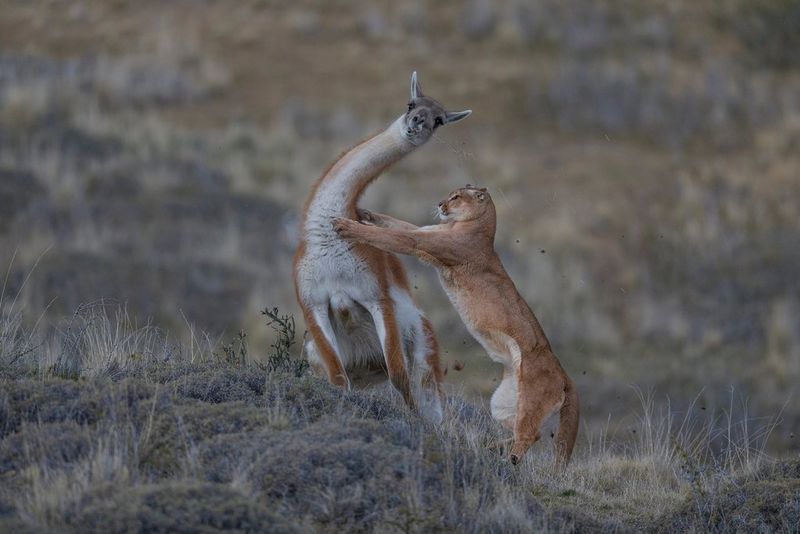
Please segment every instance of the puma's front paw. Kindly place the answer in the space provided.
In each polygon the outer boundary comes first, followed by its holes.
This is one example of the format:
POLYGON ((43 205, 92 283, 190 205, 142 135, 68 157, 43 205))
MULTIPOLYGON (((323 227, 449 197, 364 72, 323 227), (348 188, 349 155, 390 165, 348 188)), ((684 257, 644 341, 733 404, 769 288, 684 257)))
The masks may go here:
POLYGON ((356 208, 356 212, 357 216, 359 222, 364 223, 372 224, 376 224, 376 219, 371 211, 364 209, 360 208, 356 208))
POLYGON ((498 453, 503 455, 512 447, 513 443, 513 438, 508 438, 506 439, 492 441, 486 445, 487 449, 498 453))
POLYGON ((345 239, 352 239, 358 236, 355 229, 359 224, 358 222, 345 218, 335 218, 332 224, 333 228, 339 236, 345 239))

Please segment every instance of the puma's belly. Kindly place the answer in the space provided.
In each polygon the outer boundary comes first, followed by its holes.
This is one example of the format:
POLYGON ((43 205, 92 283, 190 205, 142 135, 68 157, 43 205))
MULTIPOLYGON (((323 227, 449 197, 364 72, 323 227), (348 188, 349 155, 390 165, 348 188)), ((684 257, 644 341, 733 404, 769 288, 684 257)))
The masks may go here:
POLYGON ((521 354, 518 343, 510 336, 500 330, 486 325, 482 319, 482 315, 486 310, 477 309, 475 303, 469 301, 455 285, 450 278, 443 276, 440 272, 440 281, 451 302, 458 312, 463 322, 472 336, 480 343, 491 359, 502 364, 511 370, 516 370, 519 366, 521 354))

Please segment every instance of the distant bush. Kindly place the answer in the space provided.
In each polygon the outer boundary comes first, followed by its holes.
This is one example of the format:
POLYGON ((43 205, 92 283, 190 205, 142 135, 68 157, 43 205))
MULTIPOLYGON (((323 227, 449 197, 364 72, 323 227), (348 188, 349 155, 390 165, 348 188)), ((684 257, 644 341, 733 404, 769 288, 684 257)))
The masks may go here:
MULTIPOLYGON (((66 94, 71 95, 92 91, 107 103, 119 105, 123 103, 172 102, 197 98, 210 91, 223 80, 208 76, 199 69, 192 76, 172 66, 154 64, 142 59, 127 58, 123 60, 93 55, 61 61, 29 55, 19 56, 0 54, 0 88, 25 86, 30 91, 52 90, 51 99, 55 101, 66 94)), ((0 90, 0 102, 4 95, 0 90)))
POLYGON ((733 12, 728 15, 727 24, 733 32, 740 40, 750 61, 757 67, 763 67, 779 69, 800 69, 800 11, 800 0, 768 0, 754 1, 744 0, 736 3, 733 12))
POLYGON ((591 129, 607 134, 638 138, 677 148, 696 143, 720 147, 741 145, 749 141, 755 129, 776 119, 783 112, 791 112, 793 103, 783 109, 777 97, 783 89, 763 84, 761 80, 750 78, 745 70, 722 58, 711 58, 705 61, 700 75, 686 79, 679 63, 666 60, 652 61, 648 58, 627 61, 568 58, 561 62, 557 71, 546 79, 534 76, 528 86, 527 115, 533 120, 551 120, 560 131, 579 132, 591 129))
POLYGON ((490 0, 471 0, 467 5, 466 11, 462 15, 461 26, 463 31, 469 38, 477 40, 488 38, 494 33, 498 17, 497 18, 496 8, 490 0))

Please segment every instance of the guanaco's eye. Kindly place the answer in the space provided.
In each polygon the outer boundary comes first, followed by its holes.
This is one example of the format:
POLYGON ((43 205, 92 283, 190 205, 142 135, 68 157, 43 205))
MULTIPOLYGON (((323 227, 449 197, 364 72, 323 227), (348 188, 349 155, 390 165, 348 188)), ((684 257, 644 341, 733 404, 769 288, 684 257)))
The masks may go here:
POLYGON ((435 121, 434 122, 434 127, 442 126, 443 124, 443 119, 440 117, 436 117, 435 121))
POLYGON ((410 111, 414 109, 415 107, 415 103, 413 102, 409 102, 408 105, 408 111, 410 111))

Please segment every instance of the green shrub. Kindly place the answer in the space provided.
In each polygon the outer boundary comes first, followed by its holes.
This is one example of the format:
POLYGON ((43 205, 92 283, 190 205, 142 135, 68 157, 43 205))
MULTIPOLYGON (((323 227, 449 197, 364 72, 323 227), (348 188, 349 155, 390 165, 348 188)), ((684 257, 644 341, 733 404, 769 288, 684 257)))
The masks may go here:
POLYGON ((308 363, 304 360, 299 360, 292 357, 291 351, 292 347, 295 343, 296 331, 294 318, 289 314, 280 314, 278 308, 271 309, 267 308, 261 312, 267 319, 267 325, 271 327, 277 334, 277 340, 272 345, 272 354, 268 356, 267 363, 268 370, 273 372, 277 371, 281 371, 289 373, 295 376, 301 376, 308 368, 308 363))

